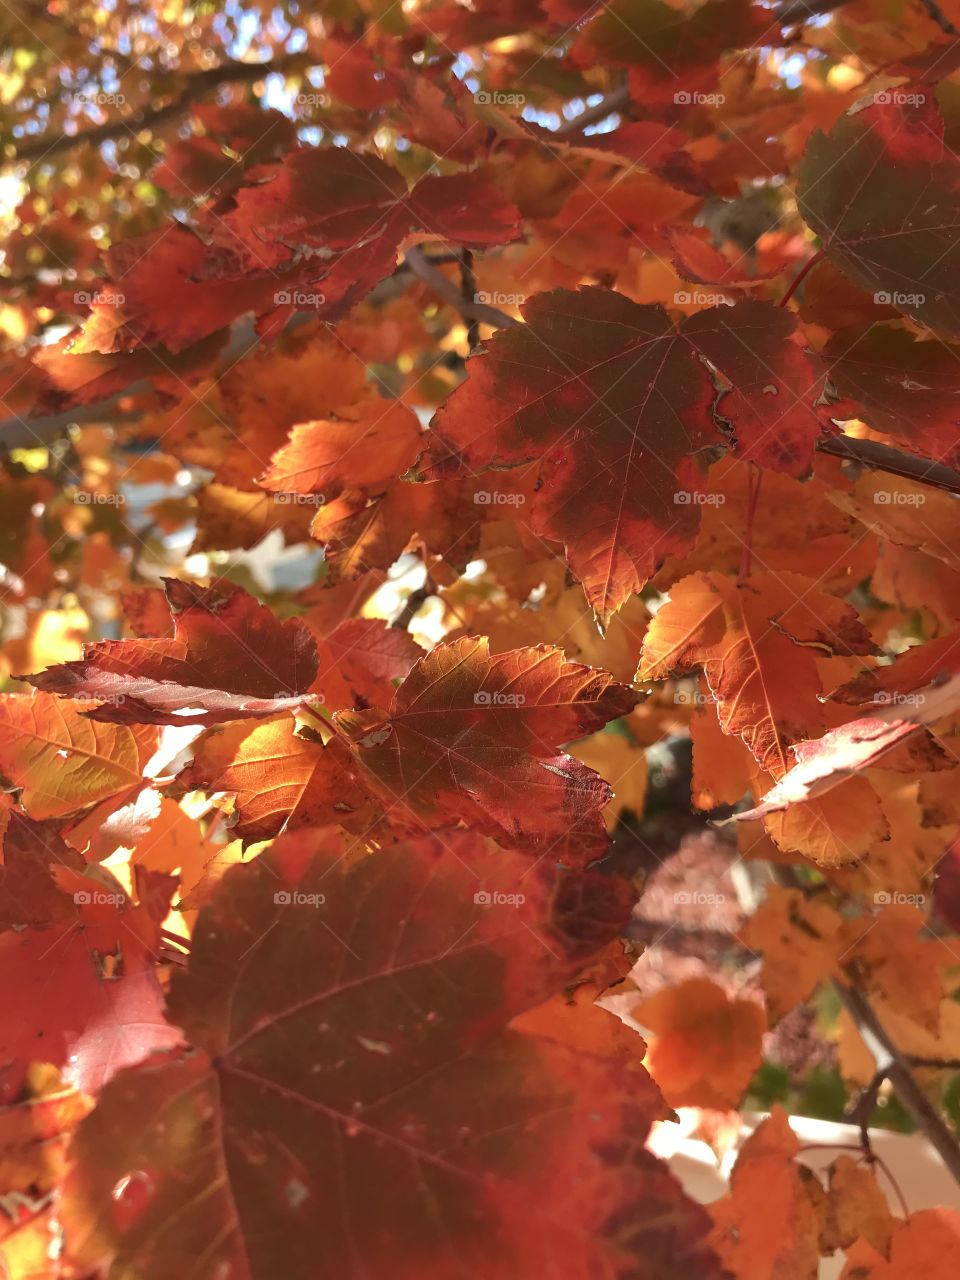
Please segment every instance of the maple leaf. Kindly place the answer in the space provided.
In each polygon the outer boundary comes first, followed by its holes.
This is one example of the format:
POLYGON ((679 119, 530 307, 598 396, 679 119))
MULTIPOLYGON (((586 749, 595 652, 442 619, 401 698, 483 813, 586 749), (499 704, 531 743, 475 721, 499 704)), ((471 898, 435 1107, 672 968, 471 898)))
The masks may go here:
POLYGON ((323 50, 327 68, 324 79, 324 85, 334 97, 361 111, 384 107, 396 99, 403 83, 400 77, 390 73, 369 47, 359 41, 332 38, 324 41, 323 50))
POLYGON ((668 986, 632 1006, 630 1013, 635 1020, 654 1034, 648 1057, 651 1073, 672 1106, 697 1106, 722 1110, 736 1108, 762 1059, 762 1037, 767 1028, 763 1010, 754 1000, 731 1000, 723 989, 707 979, 693 978, 674 986, 668 986))
POLYGON ((564 661, 563 650, 541 646, 491 656, 486 638, 470 637, 437 646, 420 660, 398 688, 389 711, 339 712, 334 721, 351 745, 359 766, 394 821, 421 829, 427 821, 442 825, 463 821, 507 845, 558 858, 583 858, 602 853, 607 843, 602 814, 612 792, 596 773, 560 750, 558 745, 582 737, 632 709, 639 697, 603 671, 564 661))
POLYGON ((827 255, 856 283, 877 299, 922 323, 949 334, 960 334, 960 301, 955 284, 960 249, 955 232, 960 216, 960 165, 954 152, 944 143, 942 120, 933 94, 920 89, 878 96, 841 117, 828 134, 817 131, 809 141, 799 173, 799 209, 805 220, 821 238, 827 255))
POLYGON ((795 1161, 800 1146, 781 1107, 776 1105, 770 1115, 743 1144, 731 1176, 729 1194, 709 1206, 715 1224, 711 1240, 725 1266, 740 1280, 770 1280, 779 1275, 816 1276, 819 1265, 819 1236, 824 1194, 813 1174, 795 1161))
POLYGON ((781 811, 824 795, 856 773, 876 765, 897 748, 907 748, 907 768, 918 770, 951 768, 953 762, 923 728, 925 716, 936 719, 939 713, 934 708, 954 708, 960 698, 960 685, 956 679, 925 696, 930 704, 925 711, 896 706, 847 723, 824 734, 822 738, 790 744, 796 761, 753 809, 735 815, 736 821, 747 821, 781 811))
POLYGON ((931 686, 937 689, 960 671, 960 632, 952 631, 925 643, 909 647, 887 666, 870 668, 832 691, 829 696, 832 701, 858 706, 872 705, 889 708, 899 706, 906 710, 922 707, 926 700, 926 690, 931 686))
MULTIPOLYGON (((589 151, 624 156, 637 161, 664 181, 690 194, 705 195, 711 191, 710 184, 700 165, 686 148, 689 138, 681 129, 649 120, 627 122, 609 133, 592 135, 589 140, 589 151)), ((586 149, 578 145, 575 149, 575 154, 586 154, 586 149)))
POLYGON ((424 651, 404 629, 390 626, 382 619, 350 618, 341 622, 326 635, 317 637, 319 671, 312 688, 331 709, 388 704, 393 696, 395 683, 407 676, 416 662, 423 657, 424 651))
POLYGON ((71 814, 108 798, 114 800, 142 787, 144 769, 156 745, 156 731, 143 727, 96 723, 90 714, 97 704, 85 700, 59 699, 42 691, 32 695, 8 694, 0 696, 0 771, 13 785, 21 789, 21 802, 32 818, 43 819, 71 814))
POLYGON ((237 818, 232 832, 246 842, 266 840, 283 831, 340 824, 363 835, 376 817, 365 788, 353 777, 350 758, 337 738, 325 746, 310 730, 297 730, 291 717, 255 723, 240 721, 214 729, 196 748, 192 764, 178 776, 184 788, 233 794, 237 818))
POLYGON ((537 295, 522 307, 526 324, 496 333, 483 354, 468 361, 468 377, 436 415, 420 474, 436 476, 463 468, 510 467, 538 461, 541 481, 532 508, 533 531, 564 543, 567 560, 599 616, 607 621, 632 592, 638 591, 667 554, 689 551, 697 530, 703 484, 693 455, 719 446, 725 438, 710 414, 715 395, 703 361, 715 367, 732 388, 719 402, 747 456, 791 470, 808 468, 815 434, 815 417, 797 402, 815 381, 797 370, 806 360, 788 337, 793 325, 767 304, 748 302, 696 313, 676 331, 661 307, 637 305, 621 294, 596 288, 537 295))
POLYGON ((154 967, 160 932, 155 917, 141 905, 131 903, 117 881, 105 873, 89 876, 65 866, 57 872, 58 883, 73 910, 52 914, 52 922, 0 934, 0 972, 7 995, 0 1013, 0 1061, 17 1064, 39 1059, 64 1069, 64 1078, 87 1093, 96 1094, 118 1070, 178 1041, 179 1033, 164 1020, 162 995, 154 967))
POLYGON ((708 416, 713 393, 705 370, 686 347, 673 341, 674 329, 661 307, 641 307, 618 293, 592 288, 535 295, 522 309, 527 324, 495 334, 484 354, 468 361, 468 377, 437 414, 432 425, 433 441, 421 465, 426 474, 440 474, 456 465, 472 469, 539 463, 541 486, 534 500, 531 521, 536 533, 564 542, 567 561, 599 616, 606 620, 650 577, 665 554, 687 550, 695 537, 699 508, 673 500, 679 492, 691 496, 701 489, 693 454, 721 441, 708 416))
POLYGON ((26 677, 40 689, 65 694, 82 695, 103 701, 86 712, 91 719, 106 722, 187 725, 275 715, 280 710, 301 705, 317 672, 318 656, 310 630, 295 618, 280 622, 248 593, 226 582, 206 588, 174 579, 165 579, 166 598, 174 624, 174 638, 104 641, 85 648, 84 658, 26 677))
MULTIPOLYGON (((855 975, 859 984, 880 996, 886 1006, 935 1033, 939 1027, 943 995, 943 970, 956 963, 955 951, 941 940, 923 937, 927 922, 916 906, 907 903, 895 902, 884 906, 876 920, 850 920, 845 923, 842 953, 844 976, 855 975)), ((880 893, 874 899, 885 900, 889 895, 880 893)))
POLYGON ((721 0, 679 10, 659 0, 617 0, 603 8, 581 32, 573 49, 573 58, 588 67, 598 60, 629 66, 631 95, 638 102, 669 102, 685 104, 695 101, 694 94, 715 84, 719 74, 718 59, 725 50, 750 45, 769 29, 770 15, 745 0, 721 0))
POLYGON ((940 341, 923 341, 903 328, 875 324, 865 332, 854 335, 849 330, 833 336, 820 353, 831 380, 842 398, 840 405, 830 407, 833 416, 859 416, 904 447, 955 468, 960 461, 960 413, 957 408, 960 379, 957 372, 960 348, 940 341))
MULTIPOLYGON (((872 859, 880 846, 891 838, 891 829, 873 781, 863 775, 838 779, 836 787, 807 797, 783 810, 776 808, 763 812, 763 826, 779 849, 791 854, 800 854, 815 861, 821 868, 855 867, 861 860, 872 859)), ((754 795, 767 791, 757 807, 762 807, 772 790, 766 791, 768 779, 754 779, 754 795)), ((905 767, 934 767, 919 756, 907 758, 905 767)), ((881 767, 892 767, 895 756, 882 759, 881 767)))
POLYGON ((702 229, 668 228, 668 237, 673 253, 673 264, 682 278, 695 283, 717 284, 728 287, 742 287, 763 281, 780 274, 786 267, 786 262, 782 262, 772 268, 758 273, 752 265, 741 259, 732 263, 715 248, 709 236, 702 229))
POLYGON ((147 378, 161 403, 177 403, 185 390, 205 377, 226 343, 226 330, 218 330, 179 353, 143 348, 134 351, 118 350, 104 354, 95 350, 84 354, 71 338, 38 349, 33 356, 33 362, 43 373, 46 380, 38 395, 38 406, 50 412, 91 404, 124 391, 147 378))
POLYGON ((812 468, 815 444, 822 426, 810 397, 816 381, 814 366, 793 338, 797 322, 790 313, 762 301, 747 300, 730 307, 714 307, 688 316, 680 330, 682 336, 719 375, 722 392, 715 411, 732 426, 739 458, 792 476, 805 476, 812 468))
POLYGON ((820 982, 829 978, 843 947, 840 917, 826 905, 806 898, 801 891, 772 884, 768 888, 765 901, 740 930, 740 937, 747 947, 764 955, 761 979, 771 1024, 775 1024, 792 1009, 810 997, 820 982))
POLYGON ((779 778, 791 767, 788 747, 825 723, 817 697, 822 692, 814 655, 818 653, 872 653, 876 646, 853 609, 799 574, 761 573, 740 584, 720 574, 694 574, 670 587, 670 600, 657 612, 645 636, 638 680, 662 679, 702 668, 724 732, 740 736, 763 769, 779 778))
POLYGON ((592 1052, 575 1052, 555 1020, 524 1033, 509 1022, 557 992, 626 922, 631 896, 623 882, 597 875, 559 878, 504 850, 489 852, 462 836, 447 851, 434 839, 407 843, 349 865, 330 836, 308 845, 288 836, 254 864, 229 872, 199 919, 189 971, 174 983, 170 1010, 196 1048, 191 1056, 147 1064, 116 1080, 76 1138, 64 1212, 68 1254, 152 1274, 188 1260, 203 1234, 208 1263, 244 1275, 306 1277, 321 1269, 344 1274, 389 1270, 398 1276, 522 1274, 550 1259, 551 1273, 571 1278, 604 1268, 645 1265, 651 1277, 719 1277, 700 1241, 704 1215, 640 1146, 625 1155, 622 1133, 641 1138, 663 1105, 649 1078, 595 1041, 592 1052), (119 1224, 109 1196, 120 1174, 141 1169, 151 1191, 138 1214, 119 1224), (513 905, 483 906, 478 885, 515 898, 513 905), (162 1109, 171 1121, 165 1127, 143 1122, 162 1109), (621 1215, 630 1212, 632 1230, 624 1237, 621 1215))
MULTIPOLYGON (((287 545, 305 542, 309 536, 310 520, 315 507, 312 501, 290 501, 287 497, 236 488, 211 482, 203 488, 196 500, 197 533, 192 548, 194 552, 225 549, 248 549, 258 546, 273 530, 280 530, 287 545)), ((174 527, 182 526, 184 520, 178 519, 174 527)), ((152 513, 159 519, 158 509, 154 508, 152 513)))
POLYGON ((305 306, 335 319, 393 270, 399 246, 405 237, 450 239, 478 247, 509 242, 519 237, 518 214, 481 173, 423 178, 409 195, 402 175, 378 158, 338 148, 292 151, 270 176, 265 165, 255 171, 257 181, 236 190, 233 211, 214 222, 211 243, 180 223, 138 239, 125 240, 106 253, 106 267, 111 286, 98 294, 81 334, 70 345, 76 354, 107 353, 160 344, 174 354, 218 331, 249 310, 261 316, 296 305, 302 293, 305 306), (331 266, 297 259, 298 247, 341 250, 331 266))
POLYGON ((257 165, 278 159, 296 140, 295 126, 280 111, 244 104, 199 104, 195 106, 193 113, 205 134, 169 142, 163 159, 150 173, 151 181, 176 196, 196 199, 198 193, 223 197, 240 185, 247 170, 257 165))
POLYGON ((646 755, 632 740, 623 734, 611 731, 597 733, 572 745, 569 750, 573 756, 609 781, 613 789, 613 798, 607 809, 606 816, 608 830, 615 831, 621 813, 628 810, 638 817, 643 815, 648 783, 648 767, 646 755))
POLYGON ((380 401, 365 405, 362 418, 358 409, 337 414, 337 419, 298 424, 292 428, 288 444, 274 454, 269 467, 257 483, 272 493, 316 494, 335 497, 345 489, 378 493, 384 491, 388 483, 408 469, 416 457, 420 433, 416 416, 403 405, 380 401))
POLYGON ((0 931, 27 925, 42 925, 75 919, 74 905, 61 888, 55 874, 58 866, 81 873, 86 865, 82 856, 62 839, 52 823, 40 823, 19 812, 11 806, 0 809, 2 829, 2 866, 0 870, 0 931))
POLYGON ((906 1220, 894 1222, 888 1250, 881 1250, 865 1237, 855 1241, 847 1251, 847 1264, 841 1280, 912 1280, 913 1276, 922 1275, 929 1280, 947 1280, 954 1274, 960 1251, 960 1214, 956 1210, 931 1208, 912 1213, 906 1220))
POLYGON ((310 245, 342 251, 378 239, 394 254, 403 237, 415 232, 477 247, 508 242, 518 237, 518 213, 499 194, 483 172, 421 179, 410 192, 401 173, 374 155, 333 147, 325 149, 304 149, 291 152, 273 175, 261 173, 259 183, 245 187, 237 195, 237 208, 227 221, 230 228, 244 236, 248 227, 256 227, 256 240, 277 245, 310 245))
POLYGON ((323 544, 331 583, 337 584, 359 578, 372 571, 388 569, 413 543, 420 543, 425 550, 440 556, 461 570, 467 566, 480 535, 480 510, 475 501, 468 506, 463 484, 455 480, 432 484, 393 484, 382 496, 366 499, 359 493, 345 493, 318 509, 311 524, 311 536, 323 544))
POLYGON ((235 275, 227 274, 228 259, 224 251, 209 247, 195 231, 178 223, 143 237, 124 240, 107 252, 105 265, 111 284, 98 292, 80 334, 71 340, 69 351, 76 356, 129 352, 140 347, 164 347, 174 355, 222 330, 247 311, 262 312, 275 307, 275 295, 289 282, 261 262, 257 270, 235 275))
POLYGON ((851 1156, 841 1155, 830 1166, 827 1214, 827 1220, 821 1229, 821 1252, 828 1252, 841 1248, 846 1249, 861 1237, 886 1257, 889 1252, 889 1245, 895 1222, 890 1212, 885 1195, 879 1186, 873 1168, 858 1164, 851 1156))

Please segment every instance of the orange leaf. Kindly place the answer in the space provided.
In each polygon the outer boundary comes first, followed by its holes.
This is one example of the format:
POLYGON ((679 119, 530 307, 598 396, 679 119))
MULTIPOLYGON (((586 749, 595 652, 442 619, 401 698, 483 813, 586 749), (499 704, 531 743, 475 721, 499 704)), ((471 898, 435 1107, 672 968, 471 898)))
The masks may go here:
POLYGON ((731 999, 723 989, 707 979, 695 978, 666 988, 632 1006, 631 1015, 654 1034, 648 1055, 651 1072, 672 1106, 696 1106, 724 1110, 737 1107, 762 1058, 761 1042, 767 1023, 762 1009, 755 1001, 731 999))
POLYGON ((429 822, 440 825, 463 821, 503 843, 555 858, 598 856, 607 845, 601 812, 610 798, 610 788, 597 774, 558 749, 560 744, 584 736, 632 709, 638 696, 600 670, 565 662, 562 650, 541 646, 490 656, 487 639, 473 637, 437 646, 418 662, 397 690, 390 711, 339 712, 335 718, 372 787, 394 820, 420 830, 429 822))

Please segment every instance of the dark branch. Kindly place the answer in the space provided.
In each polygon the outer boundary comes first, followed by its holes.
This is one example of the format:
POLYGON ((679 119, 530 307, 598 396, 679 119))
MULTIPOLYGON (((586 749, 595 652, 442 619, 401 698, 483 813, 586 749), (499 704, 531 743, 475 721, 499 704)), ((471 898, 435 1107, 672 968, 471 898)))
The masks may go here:
MULTIPOLYGON (((553 136, 565 136, 576 133, 593 124, 599 123, 615 112, 623 110, 630 102, 629 86, 623 84, 606 95, 601 102, 587 108, 576 117, 564 123, 553 132, 553 136)), ((548 137, 543 140, 549 141, 548 137)))
POLYGON ((868 468, 885 472, 956 494, 960 494, 960 472, 941 464, 896 449, 873 440, 860 439, 845 435, 823 436, 817 443, 818 450, 826 454, 852 460, 868 468))
POLYGON ((418 248, 409 248, 405 255, 407 264, 412 272, 426 284, 441 298, 468 320, 477 320, 497 328, 516 326, 521 322, 502 310, 484 303, 464 299, 458 286, 433 266, 418 248))
POLYGON ((858 987, 837 982, 836 986, 842 1002, 875 1061, 877 1069, 875 1080, 886 1078, 904 1107, 938 1153, 954 1179, 960 1184, 960 1147, 944 1121, 913 1075, 909 1059, 902 1054, 886 1031, 867 997, 858 987))
POLYGON ((192 74, 187 77, 179 94, 170 102, 158 107, 151 104, 130 115, 121 115, 98 126, 73 134, 62 133, 52 138, 46 133, 20 141, 6 163, 45 160, 80 145, 99 145, 106 141, 154 128, 182 114, 194 103, 225 83, 252 83, 272 73, 288 70, 294 65, 308 66, 302 55, 292 55, 288 58, 262 63, 229 63, 192 74))
POLYGON ((946 33, 953 36, 959 36, 960 32, 943 11, 937 0, 921 0, 924 8, 935 23, 946 33))

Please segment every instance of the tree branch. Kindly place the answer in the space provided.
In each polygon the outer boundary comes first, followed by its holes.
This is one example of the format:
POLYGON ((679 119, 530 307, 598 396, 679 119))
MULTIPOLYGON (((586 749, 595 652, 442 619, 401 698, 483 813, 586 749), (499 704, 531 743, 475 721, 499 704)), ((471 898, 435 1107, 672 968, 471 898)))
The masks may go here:
MULTIPOLYGON (((460 269, 461 299, 469 304, 476 298, 476 278, 473 253, 464 247, 459 254, 460 269)), ((474 317, 469 319, 467 341, 468 352, 472 352, 479 343, 479 321, 474 317)))
POLYGON ((159 107, 150 104, 130 115, 123 115, 92 128, 72 134, 62 133, 51 139, 46 133, 20 141, 13 155, 5 160, 6 164, 44 160, 83 144, 98 145, 106 141, 157 126, 182 114, 195 102, 223 84, 254 82, 269 74, 287 70, 294 65, 308 66, 312 62, 299 54, 270 62, 256 63, 233 62, 191 74, 186 79, 179 95, 169 103, 159 107))
POLYGON ((420 249, 413 247, 406 251, 405 258, 410 270, 444 301, 450 305, 468 320, 477 320, 497 328, 516 326, 522 323, 500 309, 481 302, 471 301, 463 297, 459 288, 431 264, 420 249))
POLYGON ((835 981, 839 996, 876 1063, 878 1077, 889 1081, 901 1103, 930 1142, 955 1180, 960 1185, 960 1146, 942 1118, 914 1077, 909 1061, 894 1044, 866 996, 858 987, 835 981))
POLYGON ((821 437, 817 443, 817 449, 826 454, 852 460, 870 469, 879 470, 953 493, 960 494, 960 472, 941 464, 899 450, 876 441, 839 434, 821 437))
MULTIPOLYGON (((833 984, 844 1007, 853 1021, 875 1063, 876 1073, 854 1110, 853 1117, 864 1134, 869 1117, 864 1115, 868 1104, 871 1110, 883 1081, 888 1080, 899 1100, 920 1130, 928 1139, 955 1180, 960 1186, 960 1145, 913 1075, 909 1056, 901 1052, 887 1032, 865 993, 856 983, 855 975, 848 974, 848 983, 835 979, 833 984)), ((770 864, 771 879, 785 888, 798 890, 806 895, 807 891, 792 867, 770 864)), ((866 1134, 865 1149, 869 1149, 869 1134, 866 1134)))
POLYGON ((960 33, 957 28, 945 14, 936 0, 921 0, 923 6, 933 21, 946 33, 956 38, 960 33))
MULTIPOLYGON (((602 121, 612 114, 625 108, 631 101, 628 85, 625 83, 605 96, 599 103, 587 108, 576 117, 563 123, 552 133, 552 137, 565 136, 580 132, 587 127, 602 121)), ((549 136, 543 140, 549 142, 549 136)))

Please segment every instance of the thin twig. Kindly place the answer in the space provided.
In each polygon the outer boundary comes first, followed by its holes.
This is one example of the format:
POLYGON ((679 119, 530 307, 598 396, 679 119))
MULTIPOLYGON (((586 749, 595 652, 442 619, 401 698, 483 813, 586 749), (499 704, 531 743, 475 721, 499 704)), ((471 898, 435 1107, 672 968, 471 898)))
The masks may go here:
POLYGON ((933 21, 946 33, 953 36, 959 36, 960 32, 945 14, 936 0, 921 0, 923 6, 933 21))
POLYGON ((861 1037, 874 1058, 878 1073, 888 1080, 898 1099, 937 1152, 956 1182, 960 1185, 960 1146, 943 1119, 915 1078, 908 1059, 903 1055, 887 1032, 864 992, 859 987, 838 981, 834 984, 846 1010, 854 1022, 861 1037))
MULTIPOLYGON (((868 1091, 875 1086, 877 1090, 884 1079, 889 1082, 898 1099, 919 1129, 928 1139, 955 1180, 960 1186, 960 1145, 914 1076, 909 1058, 901 1052, 886 1030, 867 996, 856 983, 855 975, 847 973, 847 981, 835 979, 833 984, 844 1007, 853 1021, 875 1063, 876 1072, 868 1091)), ((792 867, 771 865, 772 878, 783 887, 805 891, 792 867)))
POLYGON ((72 134, 62 133, 52 139, 46 132, 22 141, 5 163, 50 159, 64 151, 86 144, 95 146, 109 140, 153 128, 183 113, 195 102, 223 84, 254 82, 272 73, 288 70, 294 65, 309 66, 311 62, 300 55, 291 56, 270 62, 254 63, 233 62, 190 74, 176 98, 162 106, 157 107, 150 103, 137 112, 115 118, 95 127, 72 134))
POLYGON ((161 927, 161 936, 167 941, 174 944, 182 949, 186 951, 190 951, 192 944, 190 939, 161 927))
POLYGON ((869 1162, 873 1163, 875 1158, 869 1133, 869 1124, 876 1106, 880 1090, 887 1077, 886 1069, 878 1069, 872 1079, 863 1091, 853 1107, 847 1110, 844 1119, 858 1126, 860 1133, 860 1142, 864 1155, 869 1162))
MULTIPOLYGON (((476 301, 476 278, 473 255, 471 251, 465 248, 459 254, 460 271, 461 299, 470 304, 476 301)), ((468 317, 468 351, 472 352, 479 343, 479 322, 476 317, 468 317)))
POLYGON ((515 326, 522 323, 507 313, 488 304, 464 299, 459 288, 431 264, 420 249, 411 246, 405 253, 406 261, 412 272, 427 285, 441 298, 467 319, 474 319, 498 328, 515 326))
POLYGON ((392 629, 407 630, 409 625, 425 602, 436 593, 436 588, 428 577, 421 586, 410 592, 406 599, 402 608, 389 624, 392 629))
POLYGON ((794 277, 779 303, 779 307, 785 307, 809 272, 825 258, 825 251, 821 248, 807 260, 794 277))
POLYGON ((599 123, 615 112, 620 111, 630 103, 629 86, 625 83, 607 94, 599 103, 587 108, 574 118, 562 124, 553 132, 552 137, 565 136, 576 133, 593 124, 599 123))
POLYGON ((855 438, 844 434, 821 436, 816 446, 819 451, 830 455, 853 460, 870 469, 879 470, 953 493, 960 494, 960 472, 944 465, 902 451, 872 440, 855 438))

